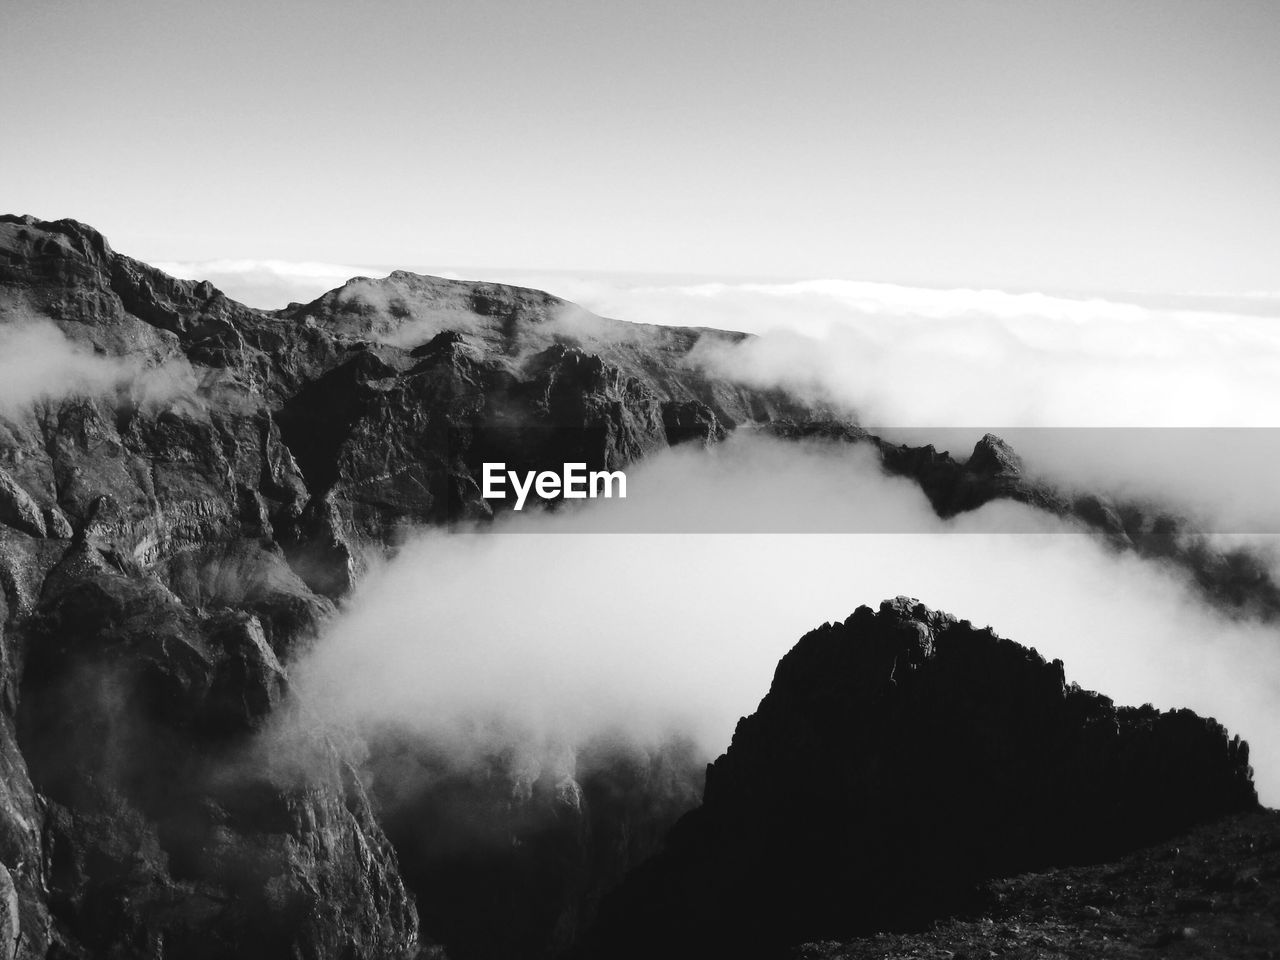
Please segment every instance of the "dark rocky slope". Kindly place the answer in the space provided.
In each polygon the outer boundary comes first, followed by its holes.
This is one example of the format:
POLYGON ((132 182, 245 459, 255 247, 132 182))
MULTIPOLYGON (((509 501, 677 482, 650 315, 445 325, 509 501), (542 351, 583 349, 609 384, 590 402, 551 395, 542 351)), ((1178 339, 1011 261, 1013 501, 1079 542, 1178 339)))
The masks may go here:
POLYGON ((422 925, 445 944, 452 960, 503 960, 520 957, 557 957, 574 946, 594 917, 600 899, 632 869, 657 850, 666 831, 699 800, 707 758, 690 743, 676 739, 652 748, 600 738, 555 752, 559 755, 524 754, 512 747, 467 765, 413 737, 374 744, 372 790, 381 800, 382 820, 397 849, 404 879, 417 895, 422 925))
POLYGON ((641 867, 607 900, 588 952, 591 956, 769 956, 804 941, 924 926, 971 903, 982 881, 1046 866, 1104 860, 1205 821, 1257 807, 1245 743, 1191 712, 1115 707, 1111 700, 1065 682, 1062 662, 1047 663, 1033 651, 903 597, 810 632, 779 663, 771 689, 754 715, 741 720, 729 750, 708 769, 703 803, 672 829, 663 852, 641 867))
POLYGON ((994 957, 1027 960, 1095 960, 1099 955, 1124 960, 1153 957, 1215 957, 1269 960, 1280 955, 1280 812, 1262 811, 1228 817, 1107 863, 1050 869, 998 879, 982 886, 975 907, 925 929, 908 932, 885 932, 851 941, 811 941, 790 952, 791 960, 974 960, 994 957))
MULTIPOLYGON (((587 764, 577 779, 516 769, 499 757, 491 779, 450 783, 449 790, 503 812, 484 828, 515 851, 494 868, 515 883, 561 890, 533 915, 517 918, 521 894, 471 916, 444 907, 473 881, 442 867, 447 851, 420 840, 382 771, 404 745, 375 743, 367 768, 355 769, 322 733, 305 746, 306 770, 269 764, 258 737, 288 691, 288 669, 373 556, 393 549, 414 526, 489 516, 477 484, 481 462, 501 459, 515 469, 557 467, 567 459, 615 469, 672 443, 712 443, 747 425, 790 437, 877 442, 888 469, 917 479, 943 515, 1006 496, 1079 517, 1126 548, 1141 547, 1152 514, 1066 506, 978 451, 966 464, 931 449, 884 445, 823 409, 708 375, 690 356, 700 340, 738 341, 737 333, 635 325, 594 317, 539 291, 397 274, 380 281, 355 280, 309 304, 262 312, 231 301, 209 284, 180 281, 112 250, 100 233, 76 222, 0 216, 0 331, 57 331, 30 350, 69 353, 65 377, 0 411, 0 884, 16 956, 225 956, 388 957, 411 954, 439 933, 500 953, 476 931, 505 924, 531 954, 574 940, 606 885, 648 852, 698 779, 688 756, 587 764), (375 813, 380 804, 399 856, 375 813), (418 912, 431 922, 420 938, 418 912)), ((1251 567, 1192 554, 1173 537, 1166 555, 1194 571, 1210 570, 1207 589, 1227 606, 1279 609, 1271 582, 1251 567)))

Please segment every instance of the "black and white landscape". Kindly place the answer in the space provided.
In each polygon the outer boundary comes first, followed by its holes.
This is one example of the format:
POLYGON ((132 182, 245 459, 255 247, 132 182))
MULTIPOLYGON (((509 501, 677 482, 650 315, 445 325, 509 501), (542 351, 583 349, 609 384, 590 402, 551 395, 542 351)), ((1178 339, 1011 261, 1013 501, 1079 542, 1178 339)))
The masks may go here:
POLYGON ((0 951, 18 960, 806 958, 1275 956, 1280 938, 1280 346, 1277 11, 1254 2, 719 4, 434 3, 249 5, 21 3, 0 12, 0 51, 22 90, 4 100, 0 209, 0 951))

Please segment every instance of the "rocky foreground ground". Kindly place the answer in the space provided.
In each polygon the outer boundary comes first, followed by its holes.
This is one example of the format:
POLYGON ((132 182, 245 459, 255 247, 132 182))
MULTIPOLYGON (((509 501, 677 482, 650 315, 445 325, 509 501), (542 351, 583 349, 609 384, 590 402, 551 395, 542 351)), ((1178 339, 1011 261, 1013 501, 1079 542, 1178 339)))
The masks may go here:
POLYGON ((1214 957, 1265 960, 1280 957, 1280 812, 1271 810, 1232 816, 1108 863, 1024 874, 988 883, 982 907, 944 921, 923 932, 886 934, 840 943, 833 941, 806 944, 793 951, 790 960, 977 960, 994 957, 1033 960, 1053 958, 1091 958, 1214 957))

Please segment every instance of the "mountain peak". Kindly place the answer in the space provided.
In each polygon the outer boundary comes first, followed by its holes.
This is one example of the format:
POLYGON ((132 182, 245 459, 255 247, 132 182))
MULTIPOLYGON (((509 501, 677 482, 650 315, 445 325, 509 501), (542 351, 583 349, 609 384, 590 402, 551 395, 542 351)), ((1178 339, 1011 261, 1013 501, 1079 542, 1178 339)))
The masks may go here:
POLYGON ((967 464, 967 469, 971 472, 987 476, 1019 477, 1023 470, 1023 462, 1021 458, 1006 441, 992 433, 986 433, 976 444, 967 464))

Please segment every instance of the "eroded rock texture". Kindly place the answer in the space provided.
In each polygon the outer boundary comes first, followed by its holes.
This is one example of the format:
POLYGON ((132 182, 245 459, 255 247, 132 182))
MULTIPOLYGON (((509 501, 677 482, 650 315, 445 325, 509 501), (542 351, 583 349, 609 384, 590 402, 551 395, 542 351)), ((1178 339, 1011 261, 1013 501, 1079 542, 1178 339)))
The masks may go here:
POLYGON ((1257 807, 1246 744, 1191 711, 1117 707, 1106 697, 1065 682, 1062 662, 1046 663, 1035 651, 900 597, 809 633, 780 661, 770 691, 754 714, 741 720, 729 749, 708 770, 703 803, 672 829, 663 852, 636 871, 606 903, 589 954, 599 957, 769 955, 796 943, 925 924, 963 905, 979 881, 1043 866, 1103 860, 1213 818, 1257 807))

